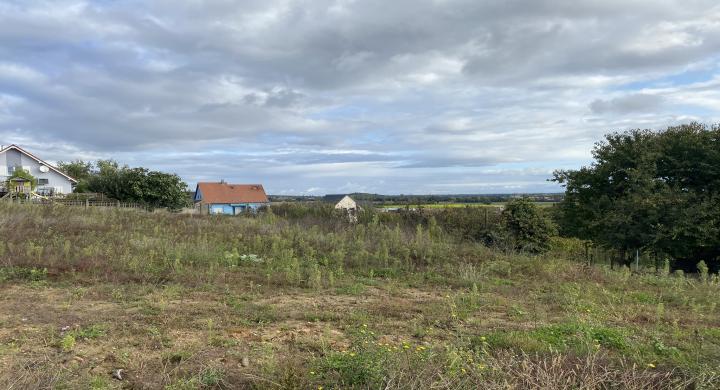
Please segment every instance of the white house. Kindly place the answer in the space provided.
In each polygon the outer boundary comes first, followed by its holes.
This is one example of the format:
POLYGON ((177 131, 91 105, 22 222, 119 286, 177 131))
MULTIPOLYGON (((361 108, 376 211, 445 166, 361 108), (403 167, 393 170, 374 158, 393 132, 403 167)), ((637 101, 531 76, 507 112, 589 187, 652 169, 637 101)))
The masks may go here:
POLYGON ((6 192, 5 183, 9 176, 13 174, 16 169, 22 169, 28 171, 31 175, 37 179, 37 186, 35 192, 41 195, 59 195, 71 193, 77 181, 50 164, 33 155, 16 145, 9 146, 0 148, 0 193, 6 192))

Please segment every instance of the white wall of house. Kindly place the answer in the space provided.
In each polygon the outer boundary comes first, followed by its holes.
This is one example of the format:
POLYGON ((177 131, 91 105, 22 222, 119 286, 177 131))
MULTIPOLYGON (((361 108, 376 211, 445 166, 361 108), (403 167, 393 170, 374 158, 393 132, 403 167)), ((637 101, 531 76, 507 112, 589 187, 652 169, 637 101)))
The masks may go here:
POLYGON ((20 167, 28 172, 38 180, 37 192, 42 192, 45 190, 51 190, 56 193, 65 194, 72 193, 72 182, 67 178, 51 169, 47 169, 47 172, 43 172, 42 165, 34 159, 15 149, 10 149, 0 153, 0 182, 4 183, 11 174, 15 167, 20 167))

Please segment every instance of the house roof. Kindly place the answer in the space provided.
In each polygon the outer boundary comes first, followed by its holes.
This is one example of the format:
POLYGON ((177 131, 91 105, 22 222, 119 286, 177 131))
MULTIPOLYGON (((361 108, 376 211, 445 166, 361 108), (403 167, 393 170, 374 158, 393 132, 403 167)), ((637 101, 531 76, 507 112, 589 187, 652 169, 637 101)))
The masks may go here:
POLYGON ((74 183, 77 183, 77 180, 71 177, 52 165, 39 158, 35 156, 29 152, 18 146, 13 144, 6 147, 0 149, 0 154, 4 153, 10 150, 16 150, 21 153, 26 155, 34 160, 40 164, 46 166, 51 170, 59 174, 74 183))
POLYGON ((202 196, 202 201, 206 203, 215 204, 259 203, 270 203, 262 185, 258 184, 239 184, 217 183, 198 183, 196 192, 199 191, 202 196))

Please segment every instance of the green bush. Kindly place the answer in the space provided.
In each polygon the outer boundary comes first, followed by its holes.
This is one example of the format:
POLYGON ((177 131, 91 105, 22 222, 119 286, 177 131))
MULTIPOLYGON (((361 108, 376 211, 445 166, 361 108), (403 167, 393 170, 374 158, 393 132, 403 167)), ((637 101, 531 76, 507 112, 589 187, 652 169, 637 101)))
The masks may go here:
POLYGON ((523 198, 521 199, 515 199, 507 203, 501 215, 502 236, 497 240, 502 243, 517 250, 532 253, 543 253, 548 251, 551 246, 550 238, 555 235, 557 231, 552 221, 545 215, 541 211, 535 204, 528 199, 523 198))

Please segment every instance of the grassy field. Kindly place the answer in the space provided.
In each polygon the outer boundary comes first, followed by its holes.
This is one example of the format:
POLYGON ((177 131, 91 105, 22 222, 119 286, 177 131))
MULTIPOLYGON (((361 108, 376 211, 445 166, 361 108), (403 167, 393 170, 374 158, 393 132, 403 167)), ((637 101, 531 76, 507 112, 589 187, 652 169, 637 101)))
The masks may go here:
POLYGON ((411 231, 375 223, 357 225, 290 222, 270 214, 254 218, 208 217, 123 211, 0 205, 0 285, 0 388, 113 389, 296 388, 300 389, 379 388, 501 389, 550 388, 585 389, 618 388, 641 389, 717 388, 720 380, 720 286, 716 277, 692 278, 650 269, 637 273, 581 264, 572 254, 557 251, 538 257, 503 252, 450 237, 441 231, 418 228, 411 231))

